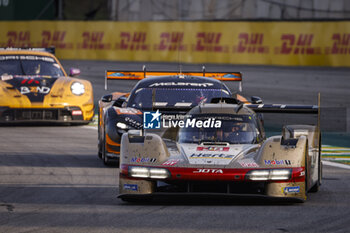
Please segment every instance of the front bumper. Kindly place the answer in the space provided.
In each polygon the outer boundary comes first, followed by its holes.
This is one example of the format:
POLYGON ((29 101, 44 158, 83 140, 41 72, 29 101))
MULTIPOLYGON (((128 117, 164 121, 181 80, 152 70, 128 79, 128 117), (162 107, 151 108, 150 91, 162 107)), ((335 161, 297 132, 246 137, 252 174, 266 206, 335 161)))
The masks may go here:
POLYGON ((290 198, 306 200, 304 168, 291 168, 292 174, 288 180, 265 180, 261 181, 251 180, 247 179, 249 172, 256 169, 220 169, 219 172, 212 173, 211 171, 217 171, 218 169, 204 169, 210 171, 210 173, 198 173, 196 168, 191 168, 161 167, 169 172, 168 178, 160 179, 152 179, 151 177, 141 178, 130 177, 128 171, 129 165, 122 165, 119 182, 119 191, 120 197, 131 195, 146 195, 163 193, 186 194, 195 194, 206 193, 228 195, 239 195, 246 196, 252 195, 272 197, 290 198))
POLYGON ((35 123, 39 123, 43 122, 50 123, 73 123, 82 124, 91 122, 83 119, 83 111, 78 107, 53 108, 18 108, 0 107, 0 123, 4 124, 9 123, 29 123, 27 122, 35 123))

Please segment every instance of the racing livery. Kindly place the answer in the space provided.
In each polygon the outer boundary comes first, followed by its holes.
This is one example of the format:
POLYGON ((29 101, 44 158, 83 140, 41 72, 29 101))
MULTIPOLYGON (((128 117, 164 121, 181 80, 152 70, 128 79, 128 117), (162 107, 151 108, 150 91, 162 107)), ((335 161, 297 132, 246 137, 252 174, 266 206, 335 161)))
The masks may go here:
MULTIPOLYGON (((89 123, 94 114, 93 92, 91 83, 89 81, 76 78, 68 77, 65 71, 60 63, 54 55, 54 48, 46 49, 22 49, 8 48, 6 49, 0 49, 0 123, 46 122, 71 123, 84 124, 89 123)), ((80 69, 71 68, 70 72, 70 76, 75 76, 80 74, 80 69)))
MULTIPOLYGON (((109 95, 103 96, 99 103, 98 145, 98 154, 106 165, 112 160, 119 160, 121 135, 131 129, 143 129, 143 113, 149 111, 157 111, 168 117, 177 118, 181 118, 192 108, 200 103, 209 102, 215 97, 232 97, 230 89, 220 81, 242 81, 242 77, 240 73, 210 73, 203 71, 202 73, 188 72, 177 73, 171 72, 155 72, 119 71, 106 71, 106 89, 107 87, 107 80, 120 79, 133 79, 140 80, 130 93, 123 93, 115 92, 109 95)), ((241 95, 234 95, 243 101, 247 101, 241 95)))
POLYGON ((120 163, 119 197, 123 200, 129 201, 142 197, 153 197, 159 194, 169 193, 194 194, 209 194, 246 195, 264 197, 284 198, 296 201, 306 201, 308 191, 317 191, 321 182, 322 173, 320 155, 321 138, 319 124, 311 125, 284 125, 280 136, 273 136, 266 138, 264 128, 257 113, 263 112, 304 113, 318 114, 318 106, 264 105, 245 105, 228 100, 217 103, 201 104, 190 110, 182 122, 177 122, 178 127, 168 128, 169 123, 163 119, 161 123, 163 127, 161 131, 145 130, 141 134, 139 130, 130 131, 122 136, 121 158, 120 163))

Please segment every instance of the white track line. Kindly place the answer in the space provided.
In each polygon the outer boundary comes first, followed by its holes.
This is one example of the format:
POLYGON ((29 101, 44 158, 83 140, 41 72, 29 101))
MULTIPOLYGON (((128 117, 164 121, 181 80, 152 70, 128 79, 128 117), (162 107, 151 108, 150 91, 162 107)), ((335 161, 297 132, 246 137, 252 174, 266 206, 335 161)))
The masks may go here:
POLYGON ((328 161, 324 161, 323 159, 322 163, 325 165, 336 167, 346 169, 350 169, 350 165, 342 164, 328 161))
POLYGON ((97 126, 82 126, 82 128, 90 129, 97 130, 97 126))

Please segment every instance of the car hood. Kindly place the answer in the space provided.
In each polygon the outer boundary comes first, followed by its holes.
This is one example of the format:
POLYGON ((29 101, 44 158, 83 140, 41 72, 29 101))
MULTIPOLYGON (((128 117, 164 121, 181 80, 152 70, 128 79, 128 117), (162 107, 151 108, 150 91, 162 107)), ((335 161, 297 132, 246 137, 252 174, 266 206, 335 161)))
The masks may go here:
POLYGON ((212 144, 212 145, 201 144, 201 145, 185 143, 183 144, 179 144, 180 152, 187 161, 188 159, 188 163, 192 165, 234 165, 236 162, 238 167, 247 167, 244 165, 255 166, 251 164, 256 164, 254 160, 257 151, 260 147, 259 145, 255 144, 219 145, 212 144))
POLYGON ((45 96, 52 92, 53 86, 59 78, 60 77, 42 76, 14 76, 10 79, 6 80, 3 81, 8 84, 7 89, 12 88, 18 90, 18 92, 22 95, 27 96, 30 101, 33 102, 43 102, 45 96))

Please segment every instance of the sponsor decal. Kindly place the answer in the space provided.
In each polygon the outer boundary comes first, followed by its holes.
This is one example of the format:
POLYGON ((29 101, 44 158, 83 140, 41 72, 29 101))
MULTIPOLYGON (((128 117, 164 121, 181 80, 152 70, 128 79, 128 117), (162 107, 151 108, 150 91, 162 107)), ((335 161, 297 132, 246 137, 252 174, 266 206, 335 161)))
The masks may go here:
POLYGON ((147 32, 139 31, 130 32, 126 31, 121 31, 118 37, 120 40, 116 43, 115 44, 114 49, 116 50, 131 51, 149 51, 150 49, 150 45, 146 43, 148 42, 146 40, 147 36, 147 32))
POLYGON ((243 167, 259 167, 259 165, 257 163, 253 162, 241 162, 240 160, 239 164, 243 167))
POLYGON ((83 31, 80 39, 80 40, 84 41, 81 43, 77 43, 77 47, 78 49, 91 50, 96 50, 96 49, 100 50, 107 49, 111 49, 111 44, 109 43, 104 43, 104 38, 105 32, 101 31, 83 31))
POLYGON ((289 55, 294 54, 300 54, 311 55, 322 54, 322 50, 320 46, 314 46, 314 35, 315 34, 311 33, 291 34, 287 33, 289 34, 282 34, 281 37, 282 45, 279 47, 275 47, 275 54, 289 55))
POLYGON ((233 155, 217 154, 209 154, 201 153, 197 154, 193 153, 193 154, 188 157, 191 158, 216 158, 229 159, 233 157, 233 155))
POLYGON ((267 165, 291 165, 291 161, 289 160, 278 160, 274 159, 276 160, 264 160, 266 166, 267 165))
POLYGON ((220 169, 198 169, 192 172, 195 173, 206 173, 219 174, 223 174, 223 171, 220 169))
POLYGON ((50 88, 48 87, 33 86, 29 87, 25 86, 21 86, 20 89, 21 94, 36 93, 44 94, 48 94, 50 92, 50 88))
POLYGON ((187 45, 184 44, 184 32, 180 31, 176 31, 174 32, 162 32, 160 36, 161 41, 160 42, 159 44, 155 44, 154 46, 155 50, 164 51, 178 51, 176 50, 182 51, 186 51, 187 49, 187 45))
POLYGON ((124 74, 119 72, 115 72, 111 74, 108 75, 111 77, 122 77, 126 75, 124 74))
POLYGON ((243 32, 238 35, 238 45, 233 46, 233 53, 241 53, 258 54, 268 54, 269 52, 269 47, 264 45, 264 33, 247 33, 243 32))
POLYGON ((82 115, 82 111, 80 110, 73 110, 72 113, 73 116, 78 115, 82 115))
POLYGON ((123 189, 124 187, 124 191, 125 190, 137 191, 138 189, 138 185, 134 184, 124 184, 123 189))
POLYGON ((201 31, 203 32, 198 32, 196 36, 197 40, 196 44, 192 44, 192 51, 203 52, 210 52, 223 53, 227 53, 229 49, 227 45, 222 45, 222 43, 220 43, 220 41, 222 37, 222 33, 220 31, 219 33, 215 32, 209 32, 201 31))
POLYGON ((21 82, 21 84, 39 84, 41 83, 37 80, 33 79, 23 79, 21 82))
POLYGON ((13 78, 13 76, 12 75, 4 74, 2 75, 1 76, 1 80, 4 81, 12 80, 13 78))
POLYGON ((207 146, 199 146, 198 148, 197 146, 197 151, 229 151, 230 148, 228 147, 223 147, 207 146))
POLYGON ((125 121, 129 123, 133 126, 138 128, 141 127, 142 127, 142 123, 139 122, 129 117, 127 117, 126 116, 125 121))
POLYGON ((49 57, 42 56, 26 55, 6 55, 4 56, 0 56, 0 61, 7 60, 24 60, 39 61, 43 61, 53 63, 56 61, 53 58, 49 57))
POLYGON ((131 157, 131 162, 138 163, 145 163, 149 162, 152 163, 156 162, 157 159, 156 158, 140 157, 133 157, 132 159, 131 157))
POLYGON ((286 187, 282 188, 284 194, 285 192, 285 194, 292 193, 299 193, 300 191, 300 186, 294 186, 290 187, 286 187))
POLYGON ((160 83, 154 83, 149 86, 150 87, 167 86, 183 86, 200 87, 209 87, 215 85, 212 83, 197 83, 181 82, 164 82, 160 83))
POLYGON ((177 164, 180 160, 178 159, 171 159, 173 160, 164 161, 166 162, 162 163, 162 165, 171 166, 173 166, 177 164))
POLYGON ((144 129, 159 129, 160 127, 160 120, 161 112, 160 114, 158 109, 156 112, 144 112, 143 116, 144 120, 144 129))

